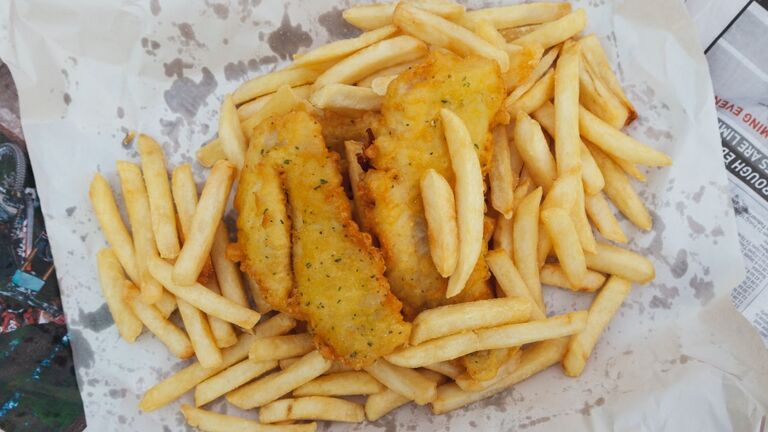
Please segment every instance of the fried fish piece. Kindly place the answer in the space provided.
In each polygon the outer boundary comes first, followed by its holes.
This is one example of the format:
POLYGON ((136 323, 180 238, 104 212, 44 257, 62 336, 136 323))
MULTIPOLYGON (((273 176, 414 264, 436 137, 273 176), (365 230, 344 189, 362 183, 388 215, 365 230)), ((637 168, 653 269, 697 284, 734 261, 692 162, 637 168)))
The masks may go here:
POLYGON ((483 171, 487 172, 491 154, 491 128, 503 101, 505 88, 496 62, 481 58, 462 58, 448 52, 439 50, 432 53, 424 63, 403 73, 389 85, 382 107, 382 120, 374 128, 375 142, 365 151, 373 168, 367 171, 361 183, 361 189, 367 203, 363 213, 381 245, 387 265, 387 276, 394 293, 405 305, 404 312, 407 317, 412 317, 422 310, 448 303, 455 303, 493 297, 487 281, 489 276, 486 264, 481 256, 463 292, 450 300, 445 298, 447 280, 438 273, 430 257, 425 217, 419 187, 420 176, 429 168, 434 169, 453 184, 454 180, 439 114, 441 108, 450 108, 464 120, 476 147, 483 171))
MULTIPOLYGON (((400 312, 402 304, 390 291, 388 282, 384 275, 384 261, 379 250, 372 246, 370 235, 361 232, 352 219, 350 203, 344 192, 339 165, 339 156, 326 148, 319 122, 306 112, 296 111, 287 115, 265 121, 256 133, 263 137, 259 151, 262 158, 255 170, 269 172, 268 166, 278 173, 287 198, 288 216, 280 226, 288 227, 292 240, 290 251, 293 276, 293 289, 287 301, 288 311, 308 321, 310 330, 323 353, 355 368, 367 365, 405 343, 410 336, 410 324, 405 322, 400 312)), ((257 240, 255 246, 243 244, 245 255, 252 253, 272 253, 263 246, 269 244, 271 231, 263 242, 251 232, 250 237, 257 240)), ((263 289, 265 281, 272 282, 273 268, 258 265, 252 269, 263 289)), ((264 216, 258 213, 263 208, 254 206, 255 213, 240 212, 239 219, 254 218, 262 223, 250 225, 257 231, 263 230, 264 216)), ((262 190, 244 191, 243 195, 253 193, 260 198, 262 190)), ((267 294, 271 288, 267 285, 264 296, 270 301, 267 294)), ((250 257, 253 262, 259 257, 250 257)))

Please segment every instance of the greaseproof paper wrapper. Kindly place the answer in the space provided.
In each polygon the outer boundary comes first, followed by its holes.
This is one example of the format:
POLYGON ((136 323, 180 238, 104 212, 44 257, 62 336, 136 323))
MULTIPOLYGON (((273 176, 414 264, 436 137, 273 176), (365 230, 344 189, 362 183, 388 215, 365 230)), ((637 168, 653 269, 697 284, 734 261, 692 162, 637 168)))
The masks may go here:
MULTIPOLYGON (((178 405, 192 402, 191 394, 157 412, 141 414, 137 402, 149 387, 184 366, 148 333, 131 346, 119 338, 99 290, 94 254, 105 245, 87 199, 88 184, 95 172, 104 173, 117 191, 115 160, 138 160, 136 149, 119 144, 128 129, 152 134, 163 144, 171 165, 192 161, 195 150, 216 133, 220 100, 246 79, 284 65, 293 52, 357 33, 343 22, 340 11, 350 3, 258 0, 219 3, 160 0, 110 2, 33 0, 7 0, 0 5, 0 56, 9 64, 19 89, 23 123, 60 280, 89 430, 186 430, 178 405)), ((755 430, 765 415, 768 398, 768 355, 755 332, 732 307, 728 295, 744 274, 722 160, 709 74, 694 29, 681 3, 676 0, 576 1, 589 12, 588 32, 597 33, 617 66, 618 74, 641 117, 628 130, 637 138, 672 155, 676 163, 670 168, 648 170, 648 185, 637 185, 654 218, 654 230, 644 234, 622 221, 633 241, 630 247, 652 258, 658 274, 651 285, 636 286, 600 341, 581 378, 565 378, 557 366, 490 399, 442 416, 432 416, 425 408, 409 406, 373 423, 328 426, 335 430, 393 430, 418 425, 419 430, 699 430, 755 430)), ((553 312, 587 308, 592 297, 548 289, 545 296, 553 312)), ((255 412, 242 413, 217 401, 211 408, 255 418, 255 412)))

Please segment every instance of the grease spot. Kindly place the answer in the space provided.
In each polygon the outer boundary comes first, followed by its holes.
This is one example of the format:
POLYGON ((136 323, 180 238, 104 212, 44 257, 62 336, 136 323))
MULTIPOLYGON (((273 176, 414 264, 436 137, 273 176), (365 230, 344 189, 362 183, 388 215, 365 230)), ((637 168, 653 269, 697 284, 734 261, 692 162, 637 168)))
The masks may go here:
POLYGON ((189 122, 194 118, 201 106, 205 105, 207 99, 215 90, 218 84, 215 77, 207 67, 202 67, 202 76, 199 82, 183 76, 174 80, 170 88, 164 92, 164 98, 167 105, 172 112, 180 115, 189 122))
POLYGON ((202 48, 206 46, 206 45, 197 40, 194 30, 191 24, 187 23, 181 23, 176 25, 181 37, 181 42, 180 40, 182 46, 189 47, 193 43, 198 47, 202 48))
POLYGON ((237 63, 231 62, 226 64, 224 68, 224 73, 226 81, 240 81, 244 80, 247 76, 248 72, 248 67, 244 61, 238 61, 237 63))
POLYGON ((344 39, 358 36, 361 32, 360 30, 350 24, 345 20, 343 18, 341 9, 334 7, 334 8, 322 14, 318 17, 318 21, 321 26, 324 27, 331 39, 344 39))
POLYGON ((240 22, 246 22, 251 16, 253 11, 256 6, 260 5, 261 0, 238 0, 238 4, 240 8, 240 22))
POLYGON ((180 147, 179 140, 179 136, 183 122, 183 120, 181 117, 177 117, 173 120, 160 119, 159 122, 161 126, 161 134, 169 139, 174 145, 173 152, 178 152, 180 147))
POLYGON ((184 62, 181 58, 177 58, 168 63, 164 63, 164 72, 166 76, 170 78, 175 76, 177 78, 182 78, 184 75, 184 69, 190 69, 193 65, 189 63, 184 62))
POLYGON ((158 16, 162 10, 160 5, 159 0, 150 0, 150 10, 151 12, 154 16, 158 16))
POLYGON ((68 106, 71 104, 72 100, 71 95, 68 93, 64 93, 63 95, 63 99, 64 103, 68 106))
POLYGON ((658 296, 654 295, 651 300, 648 306, 652 309, 669 309, 671 308, 671 304, 669 300, 658 296))
POLYGON ((96 310, 89 312, 85 312, 81 309, 79 309, 78 321, 83 327, 98 333, 99 332, 113 325, 114 322, 111 316, 110 312, 106 303, 104 303, 96 310))
POLYGON ((206 0, 206 4, 213 12, 219 19, 226 20, 229 16, 229 6, 225 3, 211 3, 206 0))
POLYGON ((122 389, 110 389, 108 392, 109 397, 113 399, 121 399, 125 398, 127 394, 127 390, 124 388, 122 389))
POLYGON ((77 369, 89 369, 95 364, 95 357, 94 352, 87 340, 78 329, 69 328, 69 335, 76 358, 75 364, 77 369))
POLYGON ((285 11, 280 26, 268 36, 267 41, 272 51, 284 60, 288 59, 302 47, 309 47, 312 42, 312 38, 310 34, 302 29, 300 24, 292 26, 287 11, 285 11))
POLYGON ((121 119, 124 118, 125 112, 124 114, 124 109, 121 107, 117 107, 116 113, 117 117, 121 119))
POLYGON ((698 275, 694 275, 689 281, 689 285, 694 291, 694 297, 700 301, 702 305, 706 305, 714 296, 714 291, 713 282, 699 277, 698 275))
POLYGON ((694 202, 699 203, 701 200, 705 191, 705 186, 701 185, 699 190, 692 195, 692 198, 694 202))
POLYGON ((702 234, 706 232, 706 228, 701 224, 695 220, 689 215, 688 217, 687 215, 687 222, 689 227, 692 231, 693 233, 698 234, 702 234))
POLYGON ((678 279, 685 275, 687 271, 689 266, 688 261, 688 252, 684 249, 680 249, 677 254, 673 263, 670 269, 673 276, 678 279))
POLYGON ((72 206, 65 209, 65 211, 67 216, 70 217, 74 214, 77 209, 77 207, 76 206, 72 206))

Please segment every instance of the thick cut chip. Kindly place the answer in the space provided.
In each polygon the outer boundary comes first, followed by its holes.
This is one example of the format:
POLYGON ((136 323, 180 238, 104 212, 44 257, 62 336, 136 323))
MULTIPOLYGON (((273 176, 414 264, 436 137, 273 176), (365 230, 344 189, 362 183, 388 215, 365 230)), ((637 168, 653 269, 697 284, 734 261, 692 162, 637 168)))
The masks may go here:
POLYGON ((483 172, 487 172, 491 155, 491 136, 489 130, 504 98, 504 87, 497 63, 490 60, 475 57, 463 59, 450 53, 436 51, 423 63, 403 73, 390 84, 382 106, 382 122, 374 128, 375 143, 365 151, 374 168, 367 171, 361 186, 366 202, 366 221, 380 241, 387 264, 387 275, 393 291, 404 304, 404 315, 412 317, 422 310, 445 304, 488 298, 493 296, 486 280, 489 276, 484 259, 479 259, 464 291, 456 297, 445 299, 447 280, 440 275, 431 259, 425 218, 419 187, 420 178, 427 169, 433 169, 453 184, 454 178, 440 120, 440 109, 449 108, 465 122, 477 151, 483 172))

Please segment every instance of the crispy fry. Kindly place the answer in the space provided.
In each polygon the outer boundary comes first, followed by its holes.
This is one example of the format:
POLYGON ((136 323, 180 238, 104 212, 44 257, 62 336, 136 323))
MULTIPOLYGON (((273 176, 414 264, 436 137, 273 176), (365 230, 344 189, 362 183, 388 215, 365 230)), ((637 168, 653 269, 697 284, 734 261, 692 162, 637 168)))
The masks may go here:
POLYGON ((464 355, 472 353, 480 350, 478 339, 476 334, 471 331, 454 334, 427 341, 416 346, 412 346, 393 353, 384 357, 390 362, 397 366, 409 368, 416 368, 444 361, 456 359, 464 355))
POLYGON ((496 47, 471 31, 446 19, 405 3, 399 3, 395 10, 393 22, 406 33, 413 35, 429 44, 452 50, 463 56, 475 55, 491 59, 497 62, 501 72, 506 72, 509 68, 509 57, 504 50, 496 47))
MULTIPOLYGON (((364 5, 359 5, 346 9, 342 15, 347 22, 363 30, 371 30, 389 25, 393 22, 393 16, 397 3, 364 5)), ((409 4, 439 16, 449 19, 459 18, 465 11, 464 6, 452 1, 430 0, 406 0, 409 4)))
POLYGON ((579 191, 576 195, 576 201, 569 213, 572 220, 582 247, 585 252, 590 252, 594 253, 596 246, 596 241, 587 217, 585 210, 585 195, 582 182, 578 182, 579 191))
POLYGON ((588 269, 580 287, 576 287, 570 283, 560 264, 544 264, 541 269, 540 273, 540 277, 542 284, 553 286, 579 292, 593 292, 599 290, 603 285, 606 279, 604 275, 588 269))
POLYGON ((299 334, 287 335, 264 338, 252 346, 249 352, 249 357, 251 361, 258 361, 277 360, 305 355, 316 348, 311 334, 305 333, 299 334))
POLYGON ((282 399, 263 406, 259 411, 259 421, 263 423, 275 423, 288 420, 320 420, 358 423, 365 420, 365 414, 364 409, 361 405, 341 399, 322 396, 311 396, 306 397, 282 399))
POLYGON ((265 425, 255 421, 228 415, 224 415, 196 408, 189 405, 182 405, 181 410, 188 424, 201 430, 207 432, 316 432, 316 422, 308 423, 285 425, 265 425))
POLYGON ((454 379, 461 374, 465 372, 464 368, 458 362, 454 361, 444 361, 424 366, 424 369, 435 372, 450 378, 454 379))
POLYGON ((201 284, 195 282, 189 285, 178 285, 172 279, 173 266, 156 256, 150 258, 148 265, 151 274, 166 287, 169 291, 207 314, 237 325, 244 329, 250 329, 258 322, 260 315, 256 312, 215 293, 201 284))
POLYGON ((242 409, 249 409, 265 405, 273 401, 326 372, 331 366, 331 361, 326 359, 317 351, 311 351, 300 360, 286 369, 267 376, 228 393, 226 397, 227 401, 242 409))
POLYGON ((641 182, 646 182, 647 178, 645 174, 634 164, 614 156, 610 156, 614 163, 620 167, 626 174, 632 177, 641 182))
POLYGON ((149 202, 141 171, 137 164, 118 160, 117 167, 123 194, 132 230, 137 267, 141 280, 140 286, 143 301, 148 304, 152 304, 158 301, 162 296, 163 288, 147 270, 147 260, 149 256, 157 254, 155 239, 151 224, 149 202))
POLYGON ((539 235, 537 247, 537 256, 539 267, 543 266, 550 255, 552 251, 552 241, 547 230, 544 225, 540 219, 539 226, 539 235))
POLYGON ((222 351, 222 363, 217 367, 208 369, 204 368, 197 362, 193 363, 149 389, 140 402, 139 407, 142 411, 153 411, 166 405, 179 397, 206 379, 247 358, 250 346, 260 338, 284 334, 291 330, 296 324, 295 320, 286 314, 279 314, 253 328, 253 334, 243 334, 236 344, 222 351))
POLYGON ((138 139, 138 148, 141 159, 142 169, 149 202, 152 226, 157 248, 162 258, 172 259, 178 255, 180 248, 176 225, 176 219, 166 166, 165 157, 161 146, 149 136, 141 134, 138 139))
POLYGON ((604 191, 607 197, 614 203, 621 213, 629 219, 634 224, 640 228, 647 231, 652 228, 652 219, 648 210, 640 198, 632 187, 629 180, 621 168, 609 157, 599 149, 595 147, 591 147, 590 149, 606 180, 604 191))
POLYGON ((510 106, 529 90, 547 73, 557 57, 560 51, 560 46, 555 46, 547 51, 547 53, 541 58, 528 76, 514 88, 505 101, 506 106, 510 106))
POLYGON ((565 210, 569 210, 576 202, 579 189, 579 177, 573 173, 569 175, 561 176, 556 179, 541 205, 542 211, 552 208, 559 208, 565 210))
POLYGON ((222 103, 220 111, 219 126, 218 136, 221 147, 226 157, 238 170, 243 169, 245 153, 247 146, 246 138, 243 132, 232 95, 226 95, 222 103))
POLYGON ((552 241, 553 246, 561 265, 566 275, 572 286, 581 288, 587 273, 587 269, 583 250, 581 247, 576 229, 567 212, 560 208, 554 207, 541 211, 541 218, 547 230, 552 241))
POLYGON ((579 376, 582 372, 591 353, 598 339, 631 290, 631 282, 616 276, 612 276, 595 298, 589 310, 586 327, 580 332, 571 338, 562 363, 565 374, 569 376, 579 376))
POLYGON ((123 280, 123 287, 126 301, 135 315, 147 328, 151 332, 168 348, 171 353, 180 358, 184 359, 192 356, 194 351, 189 339, 184 332, 162 316, 155 306, 144 304, 139 298, 140 292, 131 281, 123 280))
POLYGON ((134 243, 121 217, 113 194, 106 180, 99 174, 95 174, 89 189, 89 197, 94 209, 95 214, 104 235, 118 261, 130 279, 140 284, 141 278, 134 249, 134 243))
POLYGON ((500 29, 545 23, 561 18, 571 11, 571 5, 568 3, 533 3, 531 4, 522 4, 507 6, 486 8, 467 12, 464 17, 471 22, 477 22, 486 20, 492 24, 495 28, 500 29))
POLYGON ((240 272, 235 264, 226 257, 226 251, 229 244, 229 235, 226 227, 223 222, 219 222, 215 232, 210 254, 211 260, 220 289, 223 296, 244 307, 249 307, 240 272))
POLYGON ((365 412, 367 420, 372 422, 377 420, 398 407, 407 404, 411 400, 390 389, 387 389, 378 393, 369 395, 366 400, 365 407, 365 412))
MULTIPOLYGON (((510 258, 503 250, 494 250, 486 254, 486 260, 500 287, 507 297, 521 297, 529 299, 534 304, 530 311, 531 319, 536 320, 545 319, 546 317, 542 310, 538 305, 519 272, 510 258)), ((538 263, 537 265, 537 274, 538 272, 538 263)))
POLYGON ((459 242, 456 209, 453 190, 445 179, 433 169, 429 169, 422 175, 420 186, 427 226, 430 250, 433 261, 439 273, 444 277, 450 277, 456 267, 459 254, 459 242))
POLYGON ((371 87, 374 80, 378 78, 391 76, 395 75, 398 76, 402 73, 425 61, 425 57, 421 57, 414 60, 400 63, 377 71, 358 81, 356 85, 362 87, 371 87))
POLYGON ((364 87, 359 87, 351 85, 336 83, 332 83, 326 85, 313 93, 309 101, 315 106, 319 108, 346 111, 378 111, 382 103, 382 97, 371 89, 364 87))
POLYGON ((348 371, 331 374, 321 376, 301 386, 293 391, 293 396, 338 396, 365 395, 379 393, 387 389, 386 387, 373 378, 369 373, 362 371, 348 371))
POLYGON ((487 42, 500 49, 504 50, 506 47, 506 42, 504 38, 490 21, 486 20, 477 20, 474 24, 473 29, 476 34, 487 42))
POLYGON ((302 99, 289 85, 284 85, 279 87, 276 91, 260 110, 257 111, 241 123, 241 127, 245 137, 250 138, 254 128, 269 117, 283 115, 288 113, 304 102, 303 101, 310 96, 308 95, 302 99))
POLYGON ((362 34, 356 38, 344 39, 324 45, 309 52, 294 60, 292 67, 312 65, 326 63, 332 61, 337 61, 371 45, 387 38, 391 36, 397 32, 397 28, 393 25, 388 25, 362 34))
POLYGON ((568 338, 560 338, 541 342, 529 348, 524 349, 520 363, 509 375, 492 386, 479 392, 465 392, 455 383, 446 384, 439 387, 437 396, 432 405, 433 414, 442 414, 472 403, 492 396, 505 390, 511 386, 532 376, 544 370, 560 361, 567 347, 568 338))
POLYGON ((586 327, 588 311, 578 311, 526 323, 512 324, 476 331, 480 349, 489 349, 514 347, 529 343, 557 338, 574 334, 580 332, 586 327))
POLYGON ((316 91, 330 84, 352 84, 377 71, 395 64, 412 60, 424 56, 427 52, 427 48, 423 41, 407 35, 402 35, 389 39, 385 39, 359 51, 332 66, 316 79, 313 87, 316 91))
POLYGON ((655 270, 653 265, 649 259, 632 251, 608 244, 598 243, 596 253, 585 253, 587 267, 598 272, 615 275, 631 281, 642 284, 650 282, 655 276, 655 270))
POLYGON ((262 361, 256 362, 246 359, 223 370, 219 373, 207 379, 196 386, 195 391, 195 406, 200 407, 253 380, 278 366, 276 361, 262 361))
POLYGON ((532 303, 528 298, 507 297, 507 298, 489 299, 443 306, 422 312, 414 319, 410 342, 413 345, 419 345, 426 341, 453 334, 457 334, 462 332, 512 323, 527 321, 531 313, 532 303))
POLYGON ((623 159, 629 162, 652 166, 668 166, 673 162, 669 156, 642 143, 614 128, 581 106, 579 114, 579 121, 581 133, 584 137, 609 155, 623 159))
MULTIPOLYGON (((329 370, 325 372, 324 376, 327 375, 336 373, 353 371, 354 369, 341 363, 335 360, 329 370)), ((301 357, 293 357, 279 360, 278 363, 281 369, 285 369, 289 367, 301 359, 301 357)))
POLYGON ((397 77, 397 75, 389 75, 387 76, 383 76, 375 78, 371 81, 371 88, 375 94, 381 96, 385 96, 390 83, 394 81, 397 77))
POLYGON ((506 361, 499 367, 496 375, 492 378, 485 380, 478 380, 473 378, 470 374, 465 373, 455 378, 455 382, 463 391, 474 392, 481 391, 491 387, 504 379, 516 369, 520 364, 522 356, 522 351, 518 346, 508 357, 506 361))
POLYGON ((621 226, 612 211, 602 192, 597 194, 585 197, 585 208, 589 217, 602 236, 609 240, 621 243, 626 243, 628 239, 621 226))
MULTIPOLYGON (((237 335, 231 323, 209 314, 208 318, 210 327, 218 348, 225 348, 234 345, 237 341, 237 335)), ((213 278, 204 284, 204 286, 215 294, 220 295, 221 293, 216 280, 213 278)))
POLYGON ((599 77, 606 86, 622 101, 629 111, 629 115, 627 123, 632 121, 637 115, 632 104, 626 96, 616 76, 613 72, 606 55, 600 43, 595 35, 589 35, 579 40, 579 43, 582 47, 582 56, 586 62, 599 77))
POLYGON ((513 219, 506 219, 503 215, 499 215, 496 221, 493 237, 493 248, 496 249, 503 250, 511 256, 513 249, 513 241, 512 237, 513 223, 513 219))
POLYGON ((571 13, 560 18, 543 24, 535 30, 513 41, 513 43, 520 45, 527 44, 541 44, 545 49, 558 44, 570 38, 580 32, 586 26, 586 12, 582 9, 577 9, 571 13))
POLYGON ((423 405, 433 400, 435 396, 436 388, 435 382, 431 381, 412 369, 403 368, 392 364, 383 359, 379 359, 371 365, 363 368, 377 380, 394 391, 406 397, 415 401, 418 405, 423 405))
POLYGON ((517 176, 513 172, 511 164, 511 159, 509 142, 505 126, 497 126, 493 131, 493 147, 491 165, 489 176, 489 180, 491 189, 491 200, 492 206, 506 218, 511 220, 514 204, 514 191, 517 181, 517 176))
POLYGON ((191 285, 196 281, 205 263, 209 256, 219 222, 221 220, 233 180, 234 166, 226 161, 219 161, 213 167, 204 187, 190 227, 190 235, 186 240, 174 265, 173 278, 174 283, 181 285, 191 285))
POLYGON ((541 24, 532 24, 518 27, 506 28, 500 30, 505 39, 509 42, 513 41, 532 32, 541 26, 541 24))
MULTIPOLYGON (((248 125, 243 125, 244 122, 258 112, 264 109, 277 93, 278 92, 272 93, 258 97, 238 107, 238 116, 241 122, 241 126, 246 134, 251 132, 246 130, 248 125)), ((307 84, 290 88, 295 97, 301 100, 307 100, 311 94, 313 85, 307 84)))
POLYGON ((535 111, 554 96, 555 71, 550 69, 537 81, 531 87, 531 88, 519 97, 513 100, 508 97, 505 101, 505 105, 510 114, 514 117, 518 117, 520 112, 527 114, 535 111))
POLYGON ((542 311, 545 311, 538 274, 539 270, 537 253, 539 220, 539 210, 542 192, 541 188, 537 188, 526 197, 520 205, 515 213, 513 225, 513 254, 515 263, 534 301, 542 311))
POLYGON ((538 123, 523 112, 520 112, 517 117, 515 129, 515 143, 521 157, 524 161, 534 183, 542 187, 544 191, 549 191, 557 175, 556 163, 538 123))
POLYGON ((102 292, 114 322, 121 337, 130 343, 134 342, 137 337, 141 334, 143 328, 143 324, 133 312, 125 297, 124 286, 125 276, 119 262, 112 249, 106 248, 100 250, 97 254, 98 271, 102 292))
POLYGON ((195 154, 197 161, 203 166, 208 168, 214 165, 218 161, 228 158, 222 147, 220 139, 218 137, 201 146, 195 154))
POLYGON ((233 104, 242 104, 260 96, 275 92, 280 87, 284 85, 294 87, 312 83, 320 74, 319 70, 305 67, 296 67, 273 72, 254 78, 243 84, 232 94, 233 104))
POLYGON ((363 155, 363 144, 357 141, 349 140, 344 142, 345 155, 348 165, 348 175, 354 204, 353 209, 353 217, 362 230, 368 232, 367 225, 362 213, 363 209, 363 205, 360 186, 364 172, 359 162, 358 158, 363 155))
POLYGON ((459 256, 454 273, 450 277, 446 291, 446 297, 450 298, 458 294, 463 290, 478 259, 482 248, 484 203, 483 196, 483 178, 478 157, 473 146, 469 131, 461 118, 450 110, 444 108, 440 112, 454 174, 457 216, 457 224, 459 235, 459 256))
POLYGON ((198 360, 203 367, 210 368, 220 365, 222 361, 221 353, 217 345, 210 328, 209 322, 205 314, 182 299, 177 299, 178 308, 186 331, 198 360))
POLYGON ((589 64, 582 60, 579 70, 579 100, 582 105, 591 112, 615 128, 620 129, 626 125, 630 121, 630 113, 628 109, 622 102, 600 79, 589 64))
POLYGON ((554 96, 555 116, 555 149, 558 175, 562 176, 573 173, 580 175, 581 167, 579 124, 578 118, 579 106, 579 65, 580 56, 579 45, 572 42, 567 41, 557 62, 555 73, 555 92, 554 96))

